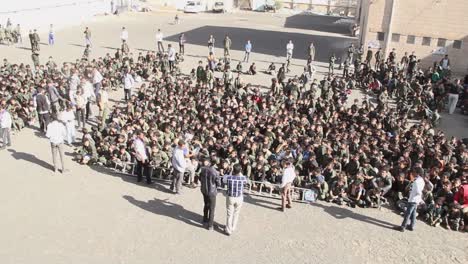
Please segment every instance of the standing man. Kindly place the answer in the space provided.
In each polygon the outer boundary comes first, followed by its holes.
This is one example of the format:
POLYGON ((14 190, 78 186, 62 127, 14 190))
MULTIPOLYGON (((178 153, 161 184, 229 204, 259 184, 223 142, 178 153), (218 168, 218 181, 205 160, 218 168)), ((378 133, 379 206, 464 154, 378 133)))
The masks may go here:
POLYGON ((50 24, 50 26, 48 38, 48 44, 50 45, 54 45, 55 43, 55 35, 53 27, 53 24, 50 24))
POLYGON ((47 126, 47 131, 46 136, 50 141, 54 167, 54 172, 56 173, 58 172, 57 165, 57 155, 60 155, 61 168, 62 168, 61 172, 64 173, 66 172, 65 167, 65 161, 64 157, 63 144, 67 136, 67 131, 65 125, 58 120, 55 114, 52 117, 53 121, 47 126))
POLYGON ((53 81, 50 78, 47 82, 48 88, 48 92, 52 108, 53 113, 58 114, 58 113, 60 110, 60 100, 65 100, 60 94, 57 89, 54 85, 53 81))
POLYGON ((33 50, 39 51, 40 50, 40 46, 39 44, 40 42, 40 38, 38 34, 36 29, 34 29, 33 38, 34 41, 33 50))
POLYGON ((209 53, 214 53, 212 54, 216 53, 214 51, 215 39, 213 35, 210 35, 208 42, 208 45, 209 53))
POLYGON ((84 32, 85 38, 85 46, 92 46, 91 37, 91 32, 89 28, 87 27, 86 27, 84 32))
POLYGON ((227 217, 225 230, 226 234, 230 236, 236 229, 238 221, 239 214, 243 203, 243 194, 244 186, 247 181, 247 178, 241 174, 242 169, 241 165, 237 163, 233 167, 233 175, 226 175, 223 177, 223 181, 227 186, 226 201, 227 213, 227 217))
POLYGON ((127 42, 128 40, 128 32, 125 27, 122 27, 122 30, 120 36, 121 41, 123 41, 127 42))
POLYGON ((123 79, 124 87, 124 95, 125 101, 127 101, 131 99, 131 91, 135 82, 135 81, 132 75, 126 69, 126 73, 125 71, 123 79))
POLYGON ((173 48, 171 44, 168 44, 168 55, 169 69, 171 73, 174 69, 176 57, 176 52, 174 48, 173 48))
POLYGON ((157 44, 158 48, 158 52, 164 52, 163 42, 163 38, 164 38, 163 34, 159 28, 156 35, 157 44))
POLYGON ((39 88, 38 89, 38 93, 36 97, 37 112, 39 117, 40 129, 44 132, 46 132, 50 119, 49 108, 50 110, 49 101, 45 94, 45 90, 41 87, 39 88))
POLYGON ((102 75, 97 68, 94 68, 93 71, 93 80, 92 78, 93 84, 94 92, 96 96, 98 95, 101 88, 102 87, 102 83, 103 77, 102 75))
POLYGON ((291 162, 288 159, 284 164, 284 169, 282 177, 281 186, 280 184, 281 192, 282 204, 281 209, 284 213, 286 207, 287 208, 291 208, 291 200, 292 202, 291 193, 291 187, 293 182, 296 177, 296 175, 294 167, 291 162))
POLYGON ((369 45, 367 52, 366 58, 366 62, 368 67, 371 68, 371 63, 373 56, 373 52, 370 46, 369 45))
POLYGON ((314 61, 316 52, 314 44, 311 42, 308 48, 308 50, 309 60, 314 61))
POLYGON ((352 44, 348 47, 347 52, 347 57, 349 60, 351 64, 353 61, 354 52, 355 54, 356 52, 356 48, 355 50, 354 44, 352 44))
POLYGON ((230 57, 230 50, 232 43, 232 42, 228 35, 226 35, 223 42, 224 50, 224 54, 225 62, 227 62, 230 57))
POLYGON ((462 90, 463 92, 463 88, 460 84, 460 80, 456 79, 453 83, 450 84, 448 94, 448 111, 451 116, 454 112, 456 108, 459 97, 459 93, 460 94, 462 90))
POLYGON ((332 74, 333 76, 334 72, 335 63, 336 59, 335 54, 331 54, 333 55, 329 58, 329 64, 328 71, 329 75, 332 74))
POLYGON ((184 55, 185 51, 184 47, 185 45, 186 40, 185 35, 184 33, 181 33, 179 37, 179 53, 182 55, 184 55))
POLYGON ((136 169, 137 173, 137 182, 141 182, 143 178, 144 173, 145 175, 147 184, 151 184, 152 183, 150 174, 145 170, 148 164, 148 156, 146 152, 146 148, 144 140, 145 140, 145 136, 142 130, 137 132, 137 137, 133 143, 134 155, 136 159, 137 163, 136 169))
POLYGON ((176 194, 180 194, 182 187, 183 176, 187 166, 185 158, 184 153, 185 142, 183 140, 179 140, 176 148, 174 149, 172 159, 173 172, 173 176, 171 186, 171 190, 176 194))
POLYGON ((9 148, 11 145, 11 135, 12 119, 10 113, 7 111, 6 106, 6 101, 3 101, 0 110, 0 132, 2 139, 2 146, 0 149, 4 149, 8 146, 9 148))
POLYGON ((408 204, 404 215, 404 219, 402 223, 398 228, 402 233, 407 229, 413 232, 416 221, 417 206, 422 202, 422 197, 425 184, 424 178, 422 176, 424 172, 422 168, 418 167, 414 167, 410 172, 410 179, 414 179, 410 187, 410 192, 408 200, 408 204))
POLYGON ((33 62, 33 64, 35 67, 39 67, 40 66, 40 62, 39 55, 38 51, 34 50, 33 49, 31 57, 33 62))
POLYGON ((292 41, 293 40, 289 40, 289 41, 286 47, 287 55, 286 54, 286 59, 288 62, 291 58, 292 59, 294 47, 294 45, 292 41))
POLYGON ((31 50, 34 51, 35 44, 34 43, 34 36, 32 30, 29 30, 29 34, 28 35, 30 42, 31 46, 31 50))
POLYGON ((252 45, 250 41, 251 40, 248 40, 245 46, 245 53, 243 61, 248 63, 249 62, 250 54, 252 49, 252 45))
POLYGON ((204 157, 203 163, 201 168, 200 175, 201 188, 200 189, 202 193, 204 201, 203 218, 203 223, 205 223, 208 230, 212 230, 213 228, 216 203, 217 189, 220 184, 219 178, 219 174, 209 162, 208 157, 204 157))

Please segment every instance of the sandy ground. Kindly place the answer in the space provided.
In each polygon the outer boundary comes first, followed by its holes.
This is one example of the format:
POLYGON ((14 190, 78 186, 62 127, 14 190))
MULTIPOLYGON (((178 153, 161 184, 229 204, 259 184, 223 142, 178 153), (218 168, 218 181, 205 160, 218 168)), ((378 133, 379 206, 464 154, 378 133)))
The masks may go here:
MULTIPOLYGON (((72 171, 66 175, 52 173, 50 149, 47 140, 39 137, 36 131, 27 129, 13 137, 13 148, 0 152, 0 174, 3 179, 0 189, 0 263, 51 263, 211 263, 429 263, 468 263, 468 238, 466 234, 450 232, 440 228, 432 228, 419 221, 415 231, 403 233, 392 230, 393 225, 401 223, 401 217, 387 209, 352 209, 321 203, 313 205, 297 204, 285 214, 278 211, 280 200, 251 196, 246 196, 237 232, 229 238, 217 230, 210 232, 201 227, 202 197, 198 190, 186 189, 181 197, 168 194, 165 183, 156 183, 151 186, 136 184, 135 178, 111 173, 98 167, 81 166, 71 161, 71 148, 66 149, 67 166, 72 171)), ((181 25, 171 25, 173 13, 131 14, 118 17, 104 17, 89 25, 93 29, 94 45, 93 56, 101 56, 118 46, 120 28, 124 25, 129 29, 131 46, 135 49, 154 49, 154 31, 161 27, 168 37, 183 32, 195 32, 189 46, 183 68, 185 72, 206 54, 205 40, 208 36, 198 36, 208 29, 216 28, 218 43, 222 43, 223 31, 240 30, 237 36, 241 37, 243 29, 268 31, 279 39, 278 43, 262 43, 265 53, 252 55, 260 70, 265 69, 270 61, 281 62, 278 50, 284 50, 283 43, 292 33, 313 39, 322 37, 325 44, 317 49, 329 51, 350 39, 339 35, 283 27, 286 18, 279 15, 252 13, 243 13, 231 15, 183 15, 181 25)), ((42 60, 51 55, 56 61, 71 60, 81 56, 83 41, 83 25, 58 32, 56 47, 42 46, 42 60)), ((455 115, 442 121, 443 128, 449 135, 466 136, 466 118, 455 115)), ((30 52, 21 48, 1 46, 0 59, 5 57, 12 61, 30 62, 30 52)), ((219 193, 215 221, 221 225, 225 223, 225 198, 219 193)), ((244 79, 256 84, 267 85, 270 77, 262 74, 254 79, 248 76, 244 79)), ((299 54, 293 62, 293 72, 300 74, 304 62, 299 54)), ((242 58, 242 51, 233 51, 233 58, 242 58)), ((119 91, 112 94, 112 98, 121 98, 123 94, 119 91)), ((325 71, 324 63, 318 63, 319 71, 325 71)), ((239 46, 244 40, 232 40, 239 46)))

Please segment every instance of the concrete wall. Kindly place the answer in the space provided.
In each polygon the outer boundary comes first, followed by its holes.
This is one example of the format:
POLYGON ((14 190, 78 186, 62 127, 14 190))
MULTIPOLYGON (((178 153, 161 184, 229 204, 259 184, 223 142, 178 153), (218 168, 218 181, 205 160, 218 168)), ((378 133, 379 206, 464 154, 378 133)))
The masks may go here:
POLYGON ((393 14, 391 32, 387 32, 392 0, 373 0, 369 7, 367 28, 363 28, 365 32, 365 39, 364 43, 366 46, 370 44, 383 46, 386 44, 382 41, 377 41, 377 32, 383 32, 391 38, 391 33, 400 34, 400 39, 398 42, 390 40, 388 50, 394 48, 397 50, 397 54, 402 55, 406 50, 409 54, 414 50, 419 59, 421 58, 424 66, 429 66, 435 61, 439 61, 446 52, 451 59, 452 69, 459 73, 466 73, 468 70, 468 16, 468 0, 395 0, 395 6, 393 14), (453 41, 461 39, 462 43, 461 49, 453 48, 453 41), (431 37, 431 42, 429 46, 422 45, 423 37, 431 37), (447 39, 446 45, 442 47, 437 46, 439 38, 447 39), (408 35, 415 36, 415 44, 410 44, 407 43, 408 35))
MULTIPOLYGON (((110 11, 110 0, 13 0, 5 0, 0 11, 0 23, 4 25, 9 17, 14 25, 20 24, 25 34, 28 29, 37 28, 40 32, 48 31, 49 25, 53 24, 56 29, 67 26, 79 24, 90 19, 95 15, 110 11)), ((120 0, 113 0, 116 2, 120 2, 120 0)))

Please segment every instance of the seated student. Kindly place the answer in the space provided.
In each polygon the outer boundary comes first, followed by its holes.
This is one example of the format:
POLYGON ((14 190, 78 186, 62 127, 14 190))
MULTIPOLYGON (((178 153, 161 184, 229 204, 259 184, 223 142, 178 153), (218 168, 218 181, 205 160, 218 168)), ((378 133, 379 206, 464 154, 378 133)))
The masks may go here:
POLYGON ((155 170, 158 174, 155 175, 161 175, 165 168, 168 168, 169 162, 169 156, 164 152, 159 150, 158 146, 154 144, 151 148, 149 160, 150 170, 150 175, 153 176, 155 170))
POLYGON ((249 69, 249 72, 247 72, 251 75, 256 75, 257 73, 256 67, 255 63, 252 63, 249 69))
POLYGON ((78 149, 77 154, 78 154, 77 159, 79 163, 84 165, 88 164, 92 164, 96 162, 98 157, 97 158, 97 153, 96 148, 94 144, 92 144, 90 140, 86 138, 87 139, 84 139, 82 147, 78 149))
POLYGON ((365 206, 365 189, 363 183, 362 177, 357 177, 357 179, 352 182, 349 188, 349 198, 351 201, 350 205, 351 207, 355 207, 357 205, 361 207, 365 206))
POLYGON ((447 213, 444 219, 444 225, 445 223, 447 229, 456 231, 463 230, 464 228, 464 217, 461 204, 453 203, 449 208, 447 213))
POLYGON ((445 210, 443 206, 443 199, 439 199, 434 203, 429 204, 426 212, 424 217, 426 222, 431 226, 436 227, 440 225, 441 222, 442 224, 443 219, 446 214, 445 210))
POLYGON ((271 63, 268 68, 266 72, 269 74, 276 76, 276 67, 274 63, 271 63))
POLYGON ((243 62, 239 61, 236 67, 236 71, 239 73, 243 73, 243 68, 242 63, 243 62))
POLYGON ((320 174, 320 169, 317 169, 315 179, 312 179, 312 188, 317 190, 318 192, 318 199, 323 200, 325 200, 327 197, 329 190, 328 184, 325 180, 325 178, 324 176, 320 174))
POLYGON ((120 146, 118 153, 118 154, 113 156, 112 159, 112 164, 113 162, 115 168, 123 172, 127 172, 130 168, 131 156, 129 152, 127 151, 125 146, 120 146))

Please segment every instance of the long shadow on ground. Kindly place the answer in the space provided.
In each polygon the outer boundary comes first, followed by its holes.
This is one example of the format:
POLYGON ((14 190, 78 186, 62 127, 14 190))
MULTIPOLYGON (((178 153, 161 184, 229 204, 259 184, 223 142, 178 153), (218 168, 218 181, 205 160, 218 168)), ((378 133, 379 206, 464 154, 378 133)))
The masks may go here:
POLYGON ((366 223, 374 225, 380 227, 388 229, 392 229, 396 226, 394 224, 384 221, 371 217, 360 214, 348 209, 339 207, 334 205, 328 206, 318 203, 314 203, 311 205, 321 208, 327 213, 332 216, 336 219, 342 219, 349 218, 366 223))
MULTIPOLYGON (((215 51, 218 56, 222 56, 223 39, 227 33, 232 41, 232 50, 236 50, 243 51, 247 40, 252 41, 252 52, 274 56, 285 57, 286 53, 286 46, 289 40, 293 41, 295 47, 293 57, 297 59, 307 59, 308 56, 307 51, 311 41, 316 46, 316 55, 315 60, 321 62, 327 62, 333 52, 338 57, 343 56, 347 47, 352 43, 356 43, 355 39, 343 37, 327 36, 288 32, 283 32, 245 28, 213 26, 203 26, 184 33, 188 44, 201 45, 206 47, 209 36, 212 35, 215 37, 215 51)), ((179 34, 168 37, 166 40, 176 42, 178 42, 179 34)))
POLYGON ((197 227, 202 227, 201 220, 202 222, 202 216, 196 213, 190 211, 186 209, 182 206, 171 202, 166 200, 162 200, 155 198, 153 200, 143 201, 137 200, 131 196, 126 195, 122 197, 132 204, 145 210, 155 214, 171 218, 185 223, 197 227))
POLYGON ((329 16, 312 14, 302 13, 304 14, 299 14, 288 17, 286 19, 284 27, 288 28, 292 28, 310 30, 335 33, 349 35, 351 34, 350 27, 354 19, 355 18, 350 18, 334 16, 329 16))

